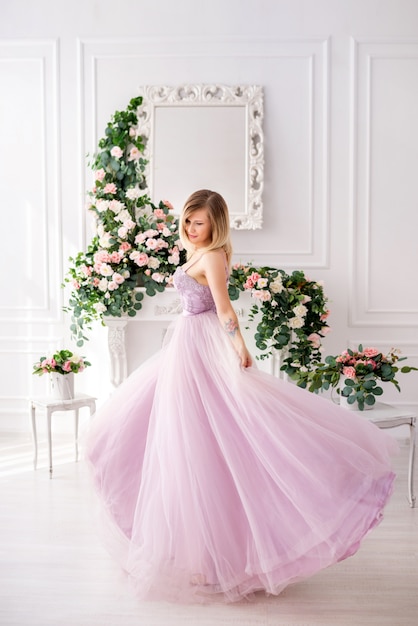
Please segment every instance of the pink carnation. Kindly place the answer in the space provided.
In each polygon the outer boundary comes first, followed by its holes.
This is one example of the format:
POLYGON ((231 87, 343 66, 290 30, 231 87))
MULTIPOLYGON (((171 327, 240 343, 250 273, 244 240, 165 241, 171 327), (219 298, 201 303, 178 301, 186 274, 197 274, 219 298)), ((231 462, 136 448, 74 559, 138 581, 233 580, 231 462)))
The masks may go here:
POLYGON ((98 170, 97 169, 95 176, 96 180, 100 181, 99 182, 103 181, 103 180, 105 176, 105 172, 102 168, 98 170))
POLYGON ((153 211, 154 216, 158 219, 165 219, 166 216, 163 210, 159 208, 158 208, 153 211))
POLYGON ((117 188, 115 184, 113 183, 109 183, 107 184, 106 184, 103 190, 105 194, 116 194, 117 190, 117 188))

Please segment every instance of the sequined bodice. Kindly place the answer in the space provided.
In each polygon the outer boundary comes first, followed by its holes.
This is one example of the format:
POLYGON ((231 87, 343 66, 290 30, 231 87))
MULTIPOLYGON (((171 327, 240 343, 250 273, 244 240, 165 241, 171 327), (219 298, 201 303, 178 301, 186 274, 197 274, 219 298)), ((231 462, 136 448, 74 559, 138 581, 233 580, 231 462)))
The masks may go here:
POLYGON ((198 282, 184 271, 181 267, 178 267, 173 276, 173 282, 180 295, 184 313, 187 315, 194 315, 208 311, 216 311, 215 304, 209 287, 198 282))

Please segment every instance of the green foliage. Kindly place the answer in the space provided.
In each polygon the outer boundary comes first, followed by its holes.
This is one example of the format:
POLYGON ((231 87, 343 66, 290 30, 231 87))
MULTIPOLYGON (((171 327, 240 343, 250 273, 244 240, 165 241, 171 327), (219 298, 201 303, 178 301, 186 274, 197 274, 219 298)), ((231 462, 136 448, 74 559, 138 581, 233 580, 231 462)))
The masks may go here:
POLYGON ((146 141, 137 133, 138 109, 142 103, 142 96, 130 101, 125 111, 116 111, 107 125, 104 137, 99 141, 98 150, 90 165, 94 172, 95 181, 93 189, 88 193, 89 201, 88 209, 95 222, 95 233, 86 250, 69 259, 70 266, 62 284, 71 284, 72 290, 65 311, 71 314, 70 331, 78 347, 82 346, 87 339, 93 322, 107 316, 120 317, 125 314, 133 318, 141 308, 144 295, 136 290, 140 276, 147 296, 152 296, 166 288, 177 265, 185 259, 178 233, 178 222, 170 212, 173 208, 168 201, 161 201, 156 207, 143 191, 146 187, 144 173, 146 162, 142 156, 146 141))
POLYGON ((282 270, 269 267, 256 268, 250 265, 234 265, 230 276, 229 293, 231 300, 237 299, 241 291, 249 291, 254 301, 248 319, 257 323, 255 335, 256 346, 261 352, 260 359, 265 359, 276 351, 286 350, 287 354, 282 369, 294 377, 297 372, 310 370, 321 357, 320 348, 322 339, 329 330, 326 320, 328 316, 327 301, 321 284, 307 279, 302 271, 298 270, 289 275, 282 270))
POLYGON ((365 406, 371 406, 375 404, 376 398, 383 394, 383 388, 378 385, 378 381, 392 383, 399 392, 400 387, 395 377, 398 372, 407 373, 418 369, 414 367, 406 366, 399 368, 397 363, 407 357, 400 358, 398 350, 392 349, 386 356, 374 348, 364 348, 360 344, 357 350, 347 349, 337 356, 327 356, 323 362, 316 363, 315 367, 302 372, 289 372, 298 385, 316 393, 331 388, 336 388, 338 393, 351 405, 357 402, 359 410, 364 410, 365 406))

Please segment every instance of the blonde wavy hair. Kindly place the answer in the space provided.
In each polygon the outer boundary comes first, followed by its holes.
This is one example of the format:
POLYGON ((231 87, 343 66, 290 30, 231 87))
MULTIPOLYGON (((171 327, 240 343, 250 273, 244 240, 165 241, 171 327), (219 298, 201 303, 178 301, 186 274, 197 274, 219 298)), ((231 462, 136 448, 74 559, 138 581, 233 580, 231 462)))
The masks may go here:
POLYGON ((230 266, 232 254, 232 246, 230 236, 229 213, 227 205, 222 196, 218 193, 210 190, 203 189, 192 193, 186 201, 180 219, 180 226, 179 230, 180 238, 188 254, 192 251, 192 247, 186 233, 185 224, 195 210, 206 208, 211 227, 211 234, 212 242, 204 249, 207 251, 221 248, 225 251, 228 266, 230 266))

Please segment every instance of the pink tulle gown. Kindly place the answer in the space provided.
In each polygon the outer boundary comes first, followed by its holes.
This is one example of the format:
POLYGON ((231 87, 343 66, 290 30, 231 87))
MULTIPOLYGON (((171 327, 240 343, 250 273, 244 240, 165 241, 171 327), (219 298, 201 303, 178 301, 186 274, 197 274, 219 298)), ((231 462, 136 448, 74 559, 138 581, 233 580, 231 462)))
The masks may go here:
POLYGON ((232 343, 219 322, 209 288, 197 282, 180 267, 173 278, 183 302, 184 314, 174 323, 165 345, 157 354, 138 368, 113 394, 96 415, 84 447, 100 502, 106 512, 108 548, 128 575, 135 591, 141 598, 162 599, 181 602, 234 601, 260 590, 276 595, 286 587, 354 554, 367 532, 377 524, 394 485, 389 456, 398 449, 394 439, 364 419, 337 407, 331 402, 254 368, 242 369, 232 343))

